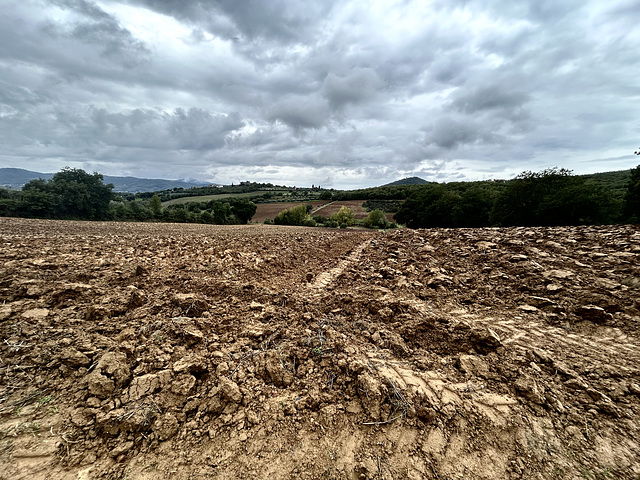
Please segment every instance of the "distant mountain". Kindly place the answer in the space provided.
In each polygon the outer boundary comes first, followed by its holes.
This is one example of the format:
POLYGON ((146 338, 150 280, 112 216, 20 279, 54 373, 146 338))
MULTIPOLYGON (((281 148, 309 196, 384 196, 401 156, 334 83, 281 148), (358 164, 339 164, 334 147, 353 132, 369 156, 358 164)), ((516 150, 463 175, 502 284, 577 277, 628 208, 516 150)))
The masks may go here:
POLYGON ((391 186, 414 185, 420 185, 432 183, 418 177, 408 177, 403 179, 394 182, 383 185, 384 187, 391 186))
MULTIPOLYGON (((150 192, 178 188, 188 188, 205 186, 210 184, 205 182, 189 182, 177 180, 151 179, 132 177, 105 176, 104 175, 104 184, 112 183, 114 186, 114 191, 127 193, 150 192)), ((21 189, 23 185, 27 183, 31 180, 41 178, 45 180, 51 179, 54 174, 50 173, 42 173, 16 168, 0 168, 0 187, 16 189, 21 189)))

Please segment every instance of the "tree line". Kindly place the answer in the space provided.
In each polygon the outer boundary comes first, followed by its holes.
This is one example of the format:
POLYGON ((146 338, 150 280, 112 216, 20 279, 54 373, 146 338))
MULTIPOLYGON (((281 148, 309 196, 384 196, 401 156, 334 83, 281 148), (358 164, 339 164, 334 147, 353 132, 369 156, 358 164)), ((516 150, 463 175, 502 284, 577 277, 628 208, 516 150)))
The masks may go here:
MULTIPOLYGON (((525 171, 512 180, 381 187, 350 192, 337 192, 332 195, 334 200, 355 199, 368 200, 367 204, 374 213, 362 226, 388 228, 382 210, 395 213, 395 221, 411 228, 511 226, 548 226, 592 224, 640 223, 640 164, 629 173, 626 189, 605 188, 592 181, 588 176, 574 176, 570 170, 553 168, 537 172, 525 171)), ((204 202, 191 202, 163 207, 160 195, 152 193, 141 198, 115 195, 112 184, 104 184, 102 174, 90 174, 80 169, 65 168, 50 180, 39 179, 30 181, 19 192, 0 188, 0 216, 63 219, 139 221, 160 221, 189 223, 240 224, 249 222, 256 211, 256 203, 244 198, 229 198, 204 202)), ((352 222, 345 212, 331 218, 311 217, 307 206, 282 211, 273 223, 302 225, 349 226, 352 222)))
POLYGON ((20 192, 0 188, 0 216, 14 216, 32 218, 90 220, 143 221, 161 221, 182 223, 235 224, 247 223, 254 215, 257 207, 254 203, 242 198, 230 198, 223 201, 191 202, 164 208, 158 195, 154 194, 143 199, 122 197, 114 193, 112 184, 104 184, 103 175, 96 173, 90 174, 80 169, 65 168, 53 176, 51 180, 36 179, 26 183, 20 192))
POLYGON ((552 168, 537 172, 525 171, 512 180, 504 182, 487 182, 436 184, 421 186, 406 199, 394 216, 397 221, 411 228, 451 227, 522 226, 543 226, 612 224, 617 223, 637 223, 640 219, 640 165, 632 170, 625 195, 620 199, 607 190, 589 181, 584 176, 573 176, 569 169, 552 168))

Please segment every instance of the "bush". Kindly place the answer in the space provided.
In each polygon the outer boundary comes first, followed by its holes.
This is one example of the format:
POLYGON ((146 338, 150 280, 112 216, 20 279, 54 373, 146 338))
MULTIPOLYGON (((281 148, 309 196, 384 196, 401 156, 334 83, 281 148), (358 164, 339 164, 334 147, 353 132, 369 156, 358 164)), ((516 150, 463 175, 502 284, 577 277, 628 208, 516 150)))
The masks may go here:
POLYGON ((354 215, 352 210, 346 206, 342 206, 339 211, 331 216, 331 220, 333 220, 340 224, 352 225, 354 222, 354 215))
POLYGON ((288 225, 311 226, 315 226, 315 222, 309 217, 306 205, 300 205, 290 209, 286 209, 280 212, 274 219, 274 223, 278 225, 288 225))
POLYGON ((378 229, 379 228, 385 228, 387 225, 387 220, 385 214, 382 210, 372 210, 365 219, 363 223, 365 227, 378 229))

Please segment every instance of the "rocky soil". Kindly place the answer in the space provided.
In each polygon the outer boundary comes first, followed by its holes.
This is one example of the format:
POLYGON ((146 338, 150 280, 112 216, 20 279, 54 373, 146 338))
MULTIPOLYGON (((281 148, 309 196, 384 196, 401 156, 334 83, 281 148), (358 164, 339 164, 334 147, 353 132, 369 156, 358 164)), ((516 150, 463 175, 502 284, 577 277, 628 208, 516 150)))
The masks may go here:
POLYGON ((489 479, 522 478, 583 479, 640 478, 640 228, 631 226, 391 231, 387 233, 264 226, 227 227, 187 225, 59 222, 0 218, 0 479, 187 479, 204 478, 489 479))

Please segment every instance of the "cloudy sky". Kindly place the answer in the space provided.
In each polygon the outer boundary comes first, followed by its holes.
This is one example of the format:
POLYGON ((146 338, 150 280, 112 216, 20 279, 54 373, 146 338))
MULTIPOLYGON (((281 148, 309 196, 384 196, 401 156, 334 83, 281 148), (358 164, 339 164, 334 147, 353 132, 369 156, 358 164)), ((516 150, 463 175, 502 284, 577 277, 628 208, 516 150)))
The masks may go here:
POLYGON ((640 3, 636 0, 381 0, 0 0, 0 165, 53 173, 66 165, 107 174, 159 178, 188 178, 223 183, 247 180, 341 188, 371 186, 414 175, 434 182, 510 177, 522 171, 557 166, 584 173, 632 168, 640 162, 633 153, 640 145, 640 3))

